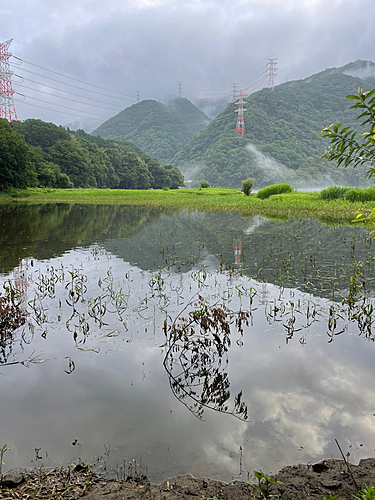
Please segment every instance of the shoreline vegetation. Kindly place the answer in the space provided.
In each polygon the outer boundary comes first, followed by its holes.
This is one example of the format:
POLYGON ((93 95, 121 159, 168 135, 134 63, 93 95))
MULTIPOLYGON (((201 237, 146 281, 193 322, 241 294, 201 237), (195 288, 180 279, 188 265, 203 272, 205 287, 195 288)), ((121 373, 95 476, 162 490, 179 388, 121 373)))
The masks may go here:
POLYGON ((13 190, 0 193, 0 204, 19 203, 65 203, 145 206, 151 209, 193 210, 222 212, 235 212, 245 217, 260 215, 270 219, 285 221, 291 218, 304 216, 317 218, 323 222, 349 224, 356 218, 356 212, 360 211, 364 213, 371 212, 375 202, 353 202, 341 199, 335 200, 323 200, 318 192, 297 192, 275 195, 263 200, 258 198, 254 192, 247 196, 239 190, 228 188, 184 189, 176 190, 133 190, 111 189, 67 189, 29 188, 25 190, 13 190))
POLYGON ((270 500, 274 499, 285 500, 299 500, 308 498, 312 500, 352 500, 373 499, 375 458, 368 458, 360 461, 358 465, 349 464, 341 460, 331 459, 312 464, 299 464, 285 467, 275 475, 269 476, 261 472, 254 471, 255 479, 246 473, 242 479, 236 479, 228 483, 208 478, 195 478, 189 474, 168 478, 158 485, 150 482, 145 474, 132 474, 116 479, 109 479, 99 476, 90 470, 87 464, 81 463, 76 466, 49 469, 44 467, 12 470, 0 477, 0 498, 8 500, 15 499, 23 499, 74 500, 84 497, 88 500, 120 500, 187 500, 193 498, 204 500, 270 500))

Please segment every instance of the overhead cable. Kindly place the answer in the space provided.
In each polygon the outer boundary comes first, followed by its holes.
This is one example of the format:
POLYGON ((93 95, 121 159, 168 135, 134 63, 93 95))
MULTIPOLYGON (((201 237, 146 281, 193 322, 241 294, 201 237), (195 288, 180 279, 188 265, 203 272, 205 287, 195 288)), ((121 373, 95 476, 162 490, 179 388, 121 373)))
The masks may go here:
POLYGON ((77 115, 70 113, 58 110, 54 110, 50 108, 48 108, 38 105, 30 103, 26 101, 16 101, 23 104, 45 110, 52 111, 52 112, 64 114, 75 117, 76 118, 86 119, 86 120, 90 118, 86 116, 77 115))
MULTIPOLYGON (((38 101, 49 104, 66 109, 74 111, 76 111, 76 109, 61 105, 52 103, 48 103, 47 101, 23 94, 18 92, 14 92, 14 94, 20 95, 22 97, 35 100, 38 101)), ((106 119, 108 118, 103 116, 104 115, 100 115, 93 113, 89 112, 80 110, 81 113, 84 113, 99 117, 99 118, 106 119)))
MULTIPOLYGON (((91 104, 65 97, 59 96, 55 96, 51 93, 29 87, 22 84, 17 84, 29 90, 45 94, 53 98, 61 99, 80 104, 87 106, 91 106, 91 104)), ((113 109, 101 106, 95 105, 97 108, 106 109, 113 112, 114 111, 113 109)), ((50 103, 53 104, 55 103, 50 103)))
MULTIPOLYGON (((100 95, 103 95, 103 93, 79 87, 75 85, 60 81, 44 75, 27 70, 23 68, 22 71, 42 77, 58 83, 61 83, 70 87, 76 88, 85 92, 88 92, 100 95)), ((115 99, 122 101, 136 102, 136 99, 133 100, 112 96, 107 95, 108 98, 115 99)), ((12 65, 12 63, 9 64, 12 65)))
MULTIPOLYGON (((17 74, 14 74, 14 76, 35 84, 40 85, 44 87, 59 91, 60 92, 86 99, 93 102, 103 103, 104 104, 115 107, 117 109, 118 109, 117 105, 96 99, 71 92, 48 85, 44 83, 38 82, 34 80, 21 76, 17 74)), ((23 85, 23 83, 15 82, 14 83, 18 85, 23 85)))
POLYGON ((87 85, 103 90, 114 93, 119 95, 123 95, 129 97, 134 97, 133 95, 120 92, 109 89, 87 82, 84 81, 55 71, 36 64, 14 56, 12 56, 28 64, 38 68, 63 77, 87 85))

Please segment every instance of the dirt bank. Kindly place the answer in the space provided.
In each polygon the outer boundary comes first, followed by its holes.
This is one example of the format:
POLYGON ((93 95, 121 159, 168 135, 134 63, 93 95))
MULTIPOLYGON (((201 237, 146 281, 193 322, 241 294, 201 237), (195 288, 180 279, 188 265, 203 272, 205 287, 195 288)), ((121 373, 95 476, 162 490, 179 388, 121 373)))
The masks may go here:
MULTIPOLYGON (((73 500, 83 497, 87 500, 177 500, 197 498, 202 499, 211 499, 215 496, 220 500, 249 500, 253 491, 260 500, 260 494, 255 492, 255 487, 239 481, 226 483, 188 476, 180 476, 168 479, 161 484, 150 484, 145 476, 130 480, 106 480, 97 476, 84 467, 79 470, 59 469, 16 469, 4 475, 0 493, 0 499, 26 499, 73 500)), ((277 474, 272 476, 272 480, 284 483, 273 487, 272 494, 284 500, 323 499, 324 495, 332 496, 339 493, 339 499, 353 500, 353 495, 357 493, 356 483, 359 488, 375 484, 375 458, 361 460, 358 465, 350 465, 352 476, 343 461, 335 460, 328 460, 312 465, 298 465, 286 467, 277 474)))

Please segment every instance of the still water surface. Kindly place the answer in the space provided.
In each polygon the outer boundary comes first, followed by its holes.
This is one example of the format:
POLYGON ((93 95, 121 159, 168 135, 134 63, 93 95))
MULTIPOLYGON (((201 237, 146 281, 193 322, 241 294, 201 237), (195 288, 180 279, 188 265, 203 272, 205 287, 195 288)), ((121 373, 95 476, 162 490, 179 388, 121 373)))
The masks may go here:
POLYGON ((0 267, 2 284, 10 281, 22 291, 22 306, 28 313, 27 323, 2 344, 0 354, 0 445, 7 442, 11 450, 5 455, 6 469, 43 463, 48 466, 66 464, 81 459, 110 467, 112 475, 123 461, 140 460, 154 482, 181 473, 199 474, 227 480, 258 468, 271 473, 288 464, 338 456, 335 437, 353 461, 372 455, 375 447, 374 338, 372 334, 373 242, 364 229, 348 227, 328 227, 313 219, 293 219, 285 223, 256 217, 246 220, 235 214, 171 213, 129 207, 63 205, 23 206, 0 208, 0 267), (212 329, 204 333, 198 327, 199 317, 211 318, 220 312, 231 326, 227 338, 221 330, 216 338, 212 329), (350 307, 341 301, 349 296, 349 279, 354 272, 359 291, 365 282, 367 298, 350 307), (194 331, 177 339, 176 328, 195 310, 194 331), (240 328, 236 322, 240 310, 248 316, 240 328), (236 396, 241 393, 244 406, 236 405, 236 396))

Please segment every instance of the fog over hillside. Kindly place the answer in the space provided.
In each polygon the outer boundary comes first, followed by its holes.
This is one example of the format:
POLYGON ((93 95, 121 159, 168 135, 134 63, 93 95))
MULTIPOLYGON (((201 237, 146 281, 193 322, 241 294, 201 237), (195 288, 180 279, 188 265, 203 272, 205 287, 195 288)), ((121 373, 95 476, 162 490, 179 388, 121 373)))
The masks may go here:
MULTIPOLYGON (((13 38, 10 50, 18 59, 11 58, 14 85, 18 119, 38 118, 58 124, 67 124, 83 119, 97 119, 100 124, 130 105, 144 99, 161 100, 170 95, 185 97, 197 104, 199 99, 232 100, 232 84, 251 93, 268 85, 266 59, 277 58, 277 83, 304 78, 327 68, 341 67, 351 61, 373 59, 375 4, 369 0, 339 0, 328 3, 322 0, 234 0, 230 2, 222 0, 110 0, 103 2, 96 0, 58 2, 54 0, 31 2, 14 0, 0 11, 0 43, 13 38)), ((211 118, 217 111, 201 107, 211 118)), ((364 74, 354 74, 364 79, 364 74)))

